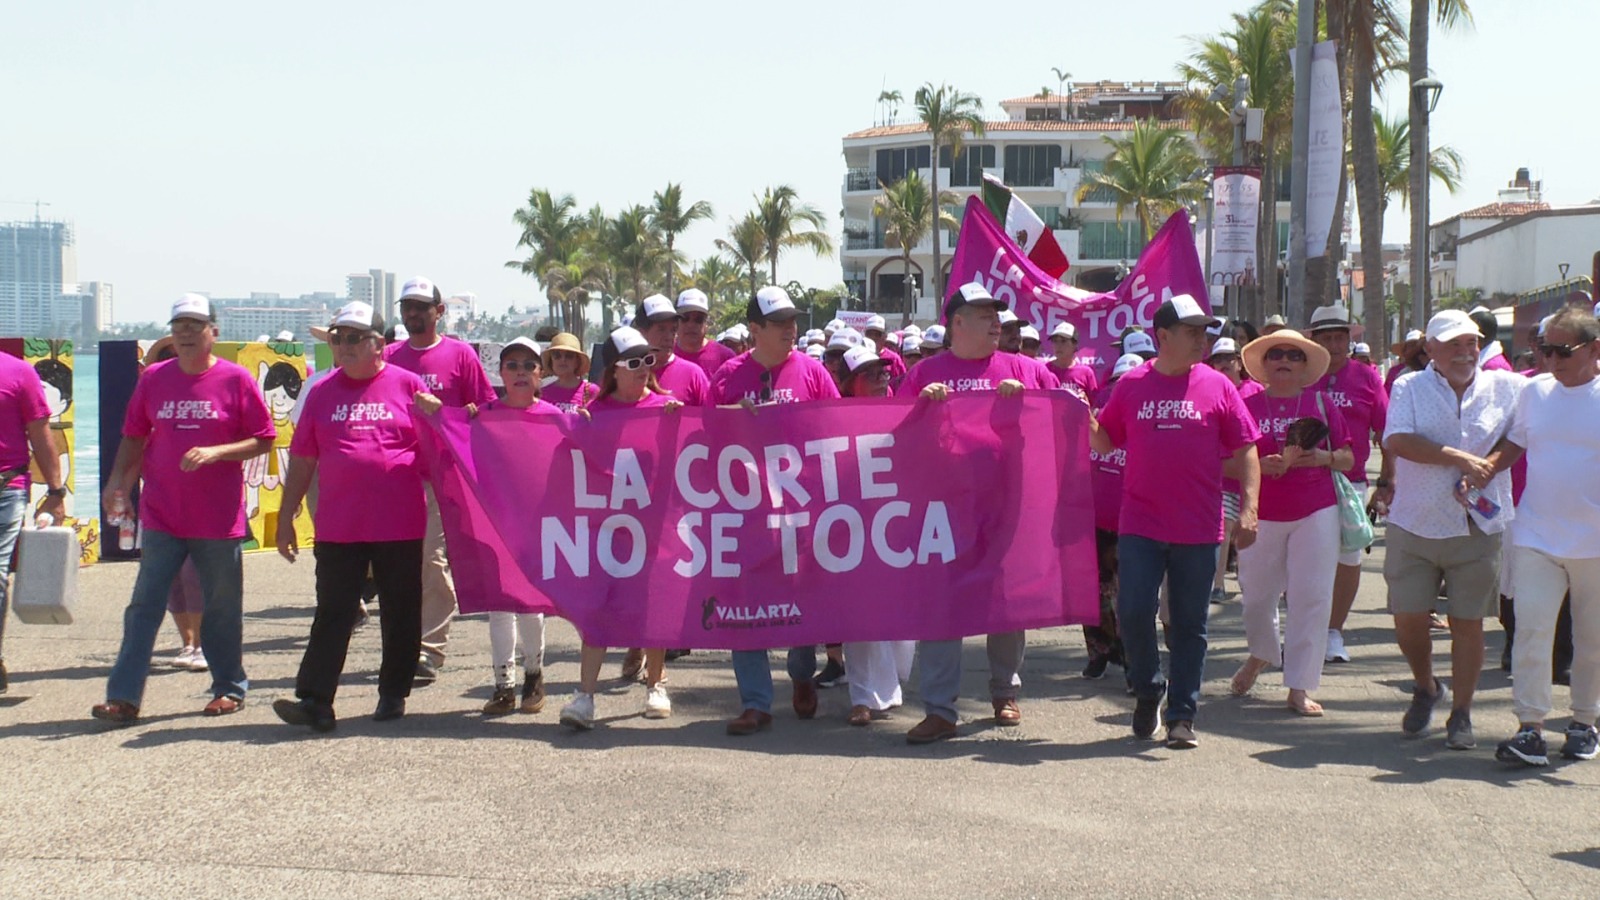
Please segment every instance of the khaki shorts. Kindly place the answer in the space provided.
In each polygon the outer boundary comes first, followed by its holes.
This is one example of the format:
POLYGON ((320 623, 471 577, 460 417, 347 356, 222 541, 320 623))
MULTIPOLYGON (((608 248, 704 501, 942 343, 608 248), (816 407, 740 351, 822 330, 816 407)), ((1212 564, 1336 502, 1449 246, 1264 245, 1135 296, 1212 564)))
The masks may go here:
POLYGON ((1449 616, 1466 620, 1481 619, 1497 613, 1501 534, 1487 534, 1469 520, 1470 535, 1443 539, 1422 538, 1390 523, 1386 526, 1384 574, 1388 585, 1388 607, 1392 614, 1432 612, 1442 586, 1448 602, 1447 612, 1449 616))

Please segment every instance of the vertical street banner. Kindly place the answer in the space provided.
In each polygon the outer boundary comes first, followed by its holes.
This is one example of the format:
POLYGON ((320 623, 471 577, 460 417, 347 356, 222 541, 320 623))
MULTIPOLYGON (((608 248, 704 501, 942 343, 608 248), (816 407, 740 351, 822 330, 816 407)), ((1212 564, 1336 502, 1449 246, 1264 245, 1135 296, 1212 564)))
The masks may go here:
POLYGON ((1213 179, 1213 205, 1211 286, 1247 286, 1258 283, 1260 269, 1257 257, 1257 232, 1259 224, 1261 169, 1253 167, 1216 167, 1213 179))
POLYGON ((1336 41, 1315 44, 1312 49, 1306 214, 1306 258, 1325 256, 1344 164, 1344 137, 1340 87, 1336 56, 1336 41))

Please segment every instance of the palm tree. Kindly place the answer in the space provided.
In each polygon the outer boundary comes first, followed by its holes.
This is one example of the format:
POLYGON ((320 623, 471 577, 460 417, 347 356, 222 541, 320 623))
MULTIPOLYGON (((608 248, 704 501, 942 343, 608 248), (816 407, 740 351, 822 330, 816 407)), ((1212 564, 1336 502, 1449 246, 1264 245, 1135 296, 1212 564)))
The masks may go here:
POLYGON ((881 107, 885 107, 884 124, 892 124, 897 116, 899 104, 903 101, 902 91, 897 90, 891 91, 881 91, 877 101, 881 107))
MULTIPOLYGON (((938 177, 941 146, 950 146, 952 159, 960 155, 968 131, 975 139, 984 136, 984 124, 981 117, 982 101, 978 96, 960 91, 943 83, 935 88, 930 81, 919 88, 915 96, 915 104, 921 121, 931 135, 931 167, 933 178, 931 189, 936 196, 939 192, 938 177)), ((933 217, 931 228, 934 264, 930 282, 926 285, 940 301, 944 296, 944 278, 939 217, 933 217)))
MULTIPOLYGON (((1408 121, 1402 118, 1386 119, 1378 112, 1373 112, 1373 126, 1375 131, 1379 178, 1381 189, 1378 219, 1386 213, 1391 197, 1399 196, 1402 206, 1409 206, 1411 197, 1411 134, 1408 121)), ((1457 151, 1445 144, 1431 149, 1428 165, 1429 176, 1453 194, 1461 187, 1463 160, 1457 151)))
POLYGON ((886 245, 897 247, 902 251, 905 291, 902 326, 910 324, 913 313, 914 300, 911 289, 911 251, 929 232, 937 210, 937 217, 947 225, 955 228, 956 218, 944 208, 957 202, 956 194, 947 191, 942 192, 936 205, 929 187, 913 169, 893 185, 880 184, 883 192, 873 201, 873 215, 885 224, 884 240, 886 245))
POLYGON ((825 231, 827 220, 823 213, 813 205, 799 203, 797 192, 787 184, 767 189, 757 200, 757 209, 754 214, 760 225, 765 247, 765 257, 770 269, 770 284, 778 284, 777 273, 778 258, 784 249, 795 248, 809 249, 819 257, 831 254, 834 248, 830 237, 825 231))
POLYGON ((583 251, 578 251, 566 262, 552 264, 540 275, 553 312, 563 330, 582 338, 587 327, 586 311, 593 294, 603 292, 608 277, 603 262, 583 251))
POLYGON ((541 188, 535 188, 530 192, 527 205, 513 212, 513 220, 520 230, 520 235, 516 246, 531 251, 527 259, 505 262, 507 268, 516 269, 529 276, 539 277, 549 265, 565 260, 580 247, 583 236, 583 224, 572 214, 577 202, 571 194, 564 194, 558 197, 541 188))
POLYGON ((651 223, 650 211, 638 204, 625 209, 614 218, 607 220, 600 234, 599 242, 614 272, 615 283, 625 284, 632 289, 628 299, 635 303, 643 299, 645 274, 655 270, 665 256, 666 248, 651 223))
POLYGON ((751 212, 731 226, 727 239, 716 239, 715 244, 721 250, 729 254, 740 267, 747 271, 749 282, 749 294, 752 298, 759 288, 757 268, 766 258, 765 234, 761 221, 755 212, 751 212))
POLYGON ((666 253, 666 292, 668 297, 675 297, 674 287, 675 266, 684 260, 681 253, 675 250, 675 238, 696 221, 712 219, 714 210, 707 201, 697 201, 684 208, 681 185, 669 183, 665 189, 654 194, 654 202, 649 211, 651 224, 664 240, 666 253))
POLYGON ((695 287, 706 293, 714 308, 722 304, 733 302, 742 289, 745 273, 738 265, 729 263, 722 255, 713 255, 701 261, 696 267, 691 276, 695 287))
POLYGON ((1179 209, 1204 197, 1206 184, 1197 175, 1202 171, 1200 158, 1194 146, 1180 129, 1151 120, 1139 120, 1125 137, 1103 136, 1111 151, 1102 170, 1086 172, 1075 199, 1081 204, 1097 189, 1104 188, 1113 195, 1119 223, 1128 208, 1133 207, 1147 241, 1167 217, 1179 209))

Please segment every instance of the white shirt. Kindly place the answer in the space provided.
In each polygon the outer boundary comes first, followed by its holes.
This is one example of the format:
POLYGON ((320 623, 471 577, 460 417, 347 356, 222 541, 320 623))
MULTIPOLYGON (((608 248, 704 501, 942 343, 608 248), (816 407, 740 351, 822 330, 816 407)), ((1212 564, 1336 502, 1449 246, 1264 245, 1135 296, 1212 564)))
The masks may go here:
MULTIPOLYGON (((1399 434, 1412 434, 1484 458, 1511 428, 1518 394, 1526 383, 1525 377, 1503 370, 1478 371, 1460 398, 1444 376, 1430 363, 1425 369, 1401 376, 1394 384, 1384 438, 1399 434)), ((1453 496, 1462 472, 1453 465, 1422 464, 1397 456, 1395 467, 1395 496, 1387 520, 1417 536, 1433 539, 1467 536, 1469 515, 1484 533, 1500 533, 1514 517, 1509 471, 1498 473, 1481 493, 1501 508, 1490 520, 1464 508, 1453 496)))
POLYGON ((1529 381, 1519 396, 1509 440, 1527 449, 1528 480, 1519 504, 1511 543, 1560 558, 1581 559, 1600 557, 1600 378, 1571 389, 1560 384, 1551 374, 1543 374, 1529 381))

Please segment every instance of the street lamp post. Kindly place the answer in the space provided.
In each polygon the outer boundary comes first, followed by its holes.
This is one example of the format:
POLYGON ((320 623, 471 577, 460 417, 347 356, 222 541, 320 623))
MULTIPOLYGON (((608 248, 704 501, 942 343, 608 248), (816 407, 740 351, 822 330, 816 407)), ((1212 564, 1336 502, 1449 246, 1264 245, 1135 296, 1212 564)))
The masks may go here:
POLYGON ((1412 328, 1424 328, 1431 303, 1431 274, 1429 238, 1429 179, 1428 164, 1430 152, 1429 118, 1437 105, 1443 86, 1437 79, 1426 77, 1414 81, 1410 98, 1412 139, 1411 148, 1410 183, 1412 222, 1411 278, 1412 282, 1412 328))

